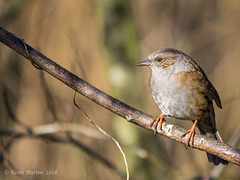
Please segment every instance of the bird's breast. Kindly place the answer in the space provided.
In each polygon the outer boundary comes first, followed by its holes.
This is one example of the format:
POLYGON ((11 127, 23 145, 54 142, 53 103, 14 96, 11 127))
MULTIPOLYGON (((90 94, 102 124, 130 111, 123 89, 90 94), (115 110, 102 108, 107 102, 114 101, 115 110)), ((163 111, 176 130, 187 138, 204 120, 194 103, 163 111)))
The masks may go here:
POLYGON ((154 100, 160 109, 164 114, 178 118, 184 119, 188 119, 193 120, 200 117, 203 109, 204 111, 207 107, 207 102, 205 94, 205 90, 203 86, 199 80, 199 77, 192 77, 191 74, 181 73, 174 75, 170 73, 169 74, 165 72, 165 74, 161 72, 162 73, 152 71, 150 82, 151 94, 154 100))

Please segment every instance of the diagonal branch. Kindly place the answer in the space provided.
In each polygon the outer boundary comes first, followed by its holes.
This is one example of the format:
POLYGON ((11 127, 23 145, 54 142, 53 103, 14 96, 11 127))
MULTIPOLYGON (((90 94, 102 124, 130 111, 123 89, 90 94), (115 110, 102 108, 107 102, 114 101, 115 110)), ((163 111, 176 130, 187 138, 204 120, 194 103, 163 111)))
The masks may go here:
MULTIPOLYGON (((118 115, 126 119, 130 122, 149 130, 153 131, 153 127, 150 127, 150 123, 153 117, 138 110, 114 98, 98 89, 87 82, 68 71, 36 50, 17 37, 0 26, 0 41, 29 60, 37 67, 42 69, 62 82, 71 88, 76 91, 98 104, 118 115)), ((220 142, 216 140, 208 138, 205 136, 195 134, 194 139, 194 145, 190 145, 191 147, 214 154, 226 160, 235 164, 240 165, 240 150, 226 144, 220 142)), ((163 122, 162 127, 162 132, 158 128, 158 133, 172 140, 182 143, 186 144, 188 136, 182 138, 181 135, 186 131, 178 126, 173 125, 163 122)))

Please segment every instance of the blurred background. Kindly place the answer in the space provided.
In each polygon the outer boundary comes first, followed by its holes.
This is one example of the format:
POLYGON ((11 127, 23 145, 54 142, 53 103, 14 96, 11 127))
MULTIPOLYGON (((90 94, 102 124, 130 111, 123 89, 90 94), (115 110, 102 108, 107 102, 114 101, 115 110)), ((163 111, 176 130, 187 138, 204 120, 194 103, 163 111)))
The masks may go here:
MULTIPOLYGON (((223 109, 215 108, 217 126, 224 142, 234 143, 235 147, 239 148, 239 132, 240 82, 240 35, 240 3, 236 0, 229 1, 205 0, 194 1, 180 0, 150 0, 146 1, 136 0, 82 0, 76 1, 50 0, 0 0, 0 25, 5 28, 54 61, 103 91, 124 102, 136 108, 157 117, 160 112, 151 97, 148 84, 150 72, 149 68, 137 67, 136 64, 145 59, 149 54, 158 49, 168 47, 179 49, 192 57, 202 67, 217 90, 222 100, 223 109)), ((113 142, 105 139, 85 118, 72 103, 73 90, 49 75, 34 68, 31 63, 0 42, 0 128, 20 132, 26 132, 26 126, 33 128, 58 122, 72 122, 78 124, 82 132, 70 134, 83 146, 78 146, 70 142, 68 133, 63 132, 53 133, 56 137, 68 140, 68 142, 55 142, 43 137, 23 137, 15 139, 5 135, 0 136, 1 163, 0 168, 0 179, 76 179, 89 180, 124 179, 125 171, 123 159, 121 154, 113 142), (21 176, 4 174, 6 169, 38 171, 57 171, 56 175, 49 176, 35 175, 21 176), (90 152, 94 152, 99 156, 111 163, 114 168, 110 168, 90 152)), ((131 179, 141 180, 160 179, 207 179, 211 175, 220 179, 239 179, 240 175, 239 167, 232 164, 216 167, 208 162, 205 152, 188 148, 183 145, 159 136, 155 137, 153 133, 129 123, 124 119, 117 116, 80 95, 77 95, 77 101, 91 119, 120 142, 126 155, 129 166, 131 179)), ((192 126, 191 122, 169 120, 169 122, 188 129, 192 126)))

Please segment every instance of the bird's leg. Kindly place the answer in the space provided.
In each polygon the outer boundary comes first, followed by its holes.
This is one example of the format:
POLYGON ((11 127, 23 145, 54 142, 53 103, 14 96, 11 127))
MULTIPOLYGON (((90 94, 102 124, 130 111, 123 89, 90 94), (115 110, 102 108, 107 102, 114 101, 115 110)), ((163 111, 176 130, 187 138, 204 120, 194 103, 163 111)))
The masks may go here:
POLYGON ((182 137, 189 133, 190 133, 189 136, 188 141, 187 139, 186 147, 190 146, 189 145, 190 140, 192 139, 192 143, 193 145, 193 140, 195 132, 196 125, 198 121, 199 120, 195 120, 194 124, 193 125, 189 130, 182 134, 182 137))
POLYGON ((158 117, 153 119, 150 124, 150 127, 152 127, 155 122, 154 129, 154 134, 156 134, 157 130, 158 123, 161 131, 162 129, 162 124, 165 114, 160 114, 158 117))

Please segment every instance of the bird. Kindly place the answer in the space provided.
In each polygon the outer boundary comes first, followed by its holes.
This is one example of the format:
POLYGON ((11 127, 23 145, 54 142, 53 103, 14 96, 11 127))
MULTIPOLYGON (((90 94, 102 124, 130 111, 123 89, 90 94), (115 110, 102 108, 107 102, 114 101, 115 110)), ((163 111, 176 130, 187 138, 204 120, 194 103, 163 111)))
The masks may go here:
MULTIPOLYGON (((154 133, 156 134, 157 130, 157 126, 159 126, 161 131, 163 121, 165 116, 183 120, 189 120, 194 123, 192 127, 181 136, 190 135, 186 143, 186 148, 194 140, 195 128, 198 127, 200 134, 205 135, 210 138, 212 138, 223 142, 216 126, 213 100, 219 108, 222 108, 221 101, 218 93, 203 70, 191 57, 179 50, 170 48, 165 48, 156 51, 150 54, 145 61, 138 63, 137 66, 149 66, 151 70, 150 83, 150 91, 153 99, 161 111, 161 114, 156 118, 151 121, 150 126, 154 126, 154 133)), ((208 161, 216 165, 222 164, 227 165, 228 161, 207 152, 208 161)))

